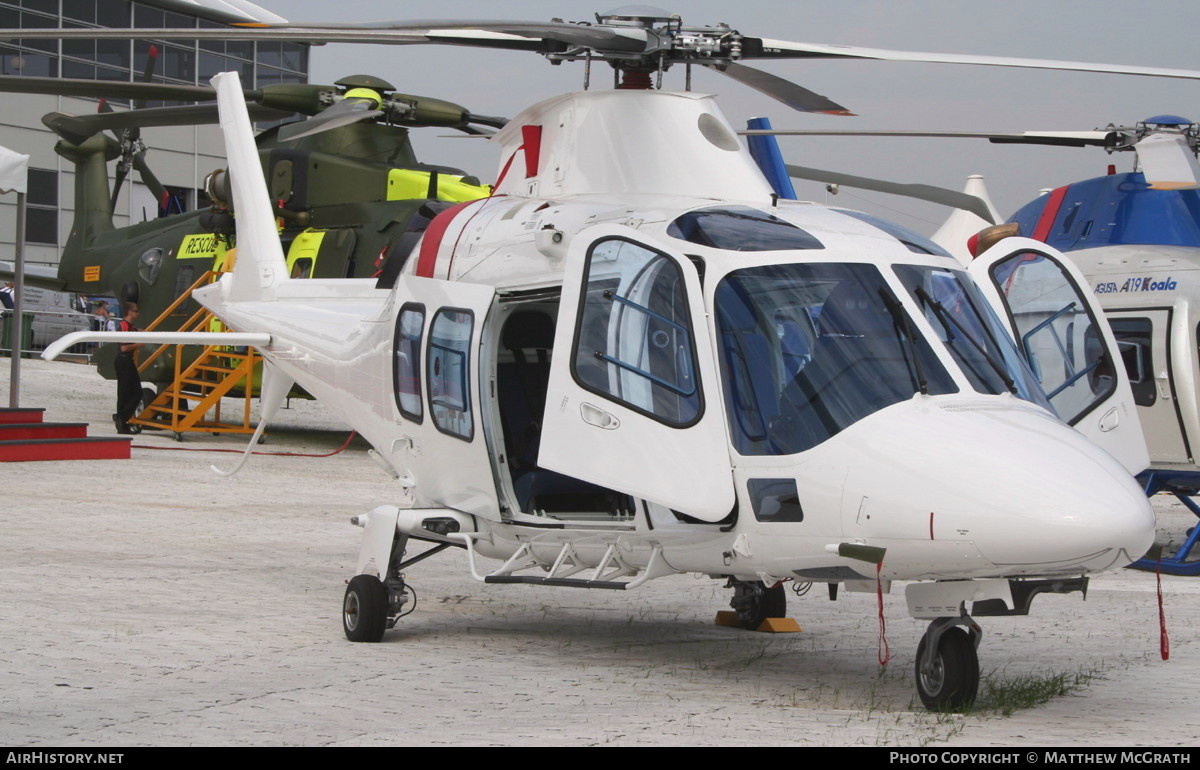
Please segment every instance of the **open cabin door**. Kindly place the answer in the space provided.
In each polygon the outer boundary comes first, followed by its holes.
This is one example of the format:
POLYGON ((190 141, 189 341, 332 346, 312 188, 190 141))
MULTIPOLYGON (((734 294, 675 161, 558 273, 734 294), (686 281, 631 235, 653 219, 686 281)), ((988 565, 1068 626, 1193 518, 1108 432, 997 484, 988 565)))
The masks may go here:
POLYGON ((1118 344, 1084 276, 1067 257, 1043 243, 1025 238, 1004 239, 972 262, 968 269, 1002 319, 1006 320, 1019 348, 1061 419, 1114 456, 1132 474, 1137 474, 1150 464, 1132 392, 1118 344))
POLYGON ((404 437, 392 443, 389 460, 394 468, 409 468, 420 496, 441 505, 496 520, 500 518, 496 485, 480 418, 480 381, 484 372, 480 366, 481 333, 494 298, 494 287, 404 275, 398 278, 396 297, 400 303, 393 338, 393 387, 399 424, 407 428, 404 437))
POLYGON ((1126 371, 1129 377, 1153 464, 1192 464, 1194 460, 1189 444, 1176 382, 1190 382, 1191 361, 1195 348, 1188 342, 1178 346, 1177 339, 1182 325, 1184 340, 1188 339, 1186 324, 1178 325, 1173 317, 1177 312, 1186 317, 1186 309, 1166 306, 1153 308, 1108 310, 1107 318, 1124 356, 1126 371), (1176 359, 1172 357, 1172 352, 1182 349, 1187 354, 1176 359))
POLYGON ((718 521, 732 512, 735 496, 714 355, 697 271, 688 259, 628 227, 600 224, 576 236, 568 251, 538 461, 540 466, 659 504, 704 521, 718 521))

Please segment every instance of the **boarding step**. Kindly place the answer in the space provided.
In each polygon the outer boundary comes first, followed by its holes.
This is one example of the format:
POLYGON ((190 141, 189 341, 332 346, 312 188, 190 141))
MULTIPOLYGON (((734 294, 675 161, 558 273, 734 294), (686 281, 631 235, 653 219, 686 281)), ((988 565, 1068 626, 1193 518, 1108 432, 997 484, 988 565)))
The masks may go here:
POLYGON ((27 407, 23 408, 0 408, 0 424, 11 423, 20 423, 25 424, 42 422, 44 412, 45 408, 36 408, 27 407))
POLYGON ((508 575, 489 575, 484 578, 484 583, 509 584, 530 584, 563 587, 620 590, 626 590, 628 582, 547 577, 508 575))
POLYGON ((89 438, 74 438, 42 439, 18 441, 0 441, 0 462, 47 461, 58 460, 107 459, 129 459, 131 439, 116 437, 93 437, 89 438))
POLYGON ((16 441, 27 440, 83 438, 87 436, 87 423, 28 422, 30 423, 0 423, 0 441, 16 441))
POLYGON ((649 580, 676 572, 663 558, 661 543, 650 544, 650 555, 644 567, 640 569, 623 559, 621 545, 626 533, 580 532, 572 536, 564 531, 543 533, 550 537, 564 537, 562 541, 551 541, 536 537, 521 544, 502 566, 485 575, 479 572, 476 565, 475 542, 481 533, 462 533, 459 537, 466 546, 471 573, 479 581, 492 584, 524 584, 560 587, 623 590, 636 589, 649 580), (526 570, 534 570, 542 574, 514 574, 526 570), (573 577, 584 572, 590 572, 590 578, 573 577), (554 558, 547 558, 556 545, 558 550, 554 558))

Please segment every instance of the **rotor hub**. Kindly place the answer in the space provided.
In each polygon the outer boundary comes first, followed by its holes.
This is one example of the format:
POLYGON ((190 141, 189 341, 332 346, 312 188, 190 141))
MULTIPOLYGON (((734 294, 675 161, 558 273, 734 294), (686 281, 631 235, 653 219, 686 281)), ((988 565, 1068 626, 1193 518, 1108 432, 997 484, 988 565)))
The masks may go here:
POLYGON ((597 21, 601 24, 613 26, 639 28, 651 28, 655 22, 667 22, 678 19, 678 16, 658 7, 646 5, 628 5, 619 7, 603 14, 596 14, 597 21))

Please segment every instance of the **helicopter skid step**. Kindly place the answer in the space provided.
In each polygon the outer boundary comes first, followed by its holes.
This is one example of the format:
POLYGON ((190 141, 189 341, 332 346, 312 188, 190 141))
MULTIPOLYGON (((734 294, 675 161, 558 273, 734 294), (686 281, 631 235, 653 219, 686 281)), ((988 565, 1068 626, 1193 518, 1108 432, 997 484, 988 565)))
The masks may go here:
POLYGON ((537 577, 538 576, 520 576, 516 575, 498 576, 489 575, 484 578, 484 583, 507 584, 534 584, 559 587, 588 588, 597 589, 626 590, 629 584, 628 582, 614 581, 600 581, 584 579, 537 577))
POLYGON ((569 540, 562 543, 554 560, 550 563, 536 554, 534 546, 545 544, 534 541, 525 541, 501 567, 488 574, 481 574, 477 568, 475 543, 482 535, 478 533, 459 533, 454 537, 466 545, 470 571, 475 579, 485 583, 521 583, 563 587, 626 590, 639 587, 654 578, 677 572, 664 561, 661 544, 654 544, 644 569, 630 564, 621 556, 620 537, 624 532, 595 533, 605 539, 607 547, 603 555, 595 565, 586 563, 577 550, 578 542, 569 540), (547 573, 542 575, 519 575, 514 573, 527 569, 539 569, 547 573), (591 570, 590 578, 578 578, 573 576, 591 570))

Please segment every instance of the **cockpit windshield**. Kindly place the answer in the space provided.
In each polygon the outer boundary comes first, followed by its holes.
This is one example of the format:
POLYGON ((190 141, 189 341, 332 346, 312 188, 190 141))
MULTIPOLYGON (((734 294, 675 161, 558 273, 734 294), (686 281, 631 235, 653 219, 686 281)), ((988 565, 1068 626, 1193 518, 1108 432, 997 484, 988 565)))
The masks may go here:
POLYGON ((926 266, 898 265, 894 270, 976 391, 989 394, 1009 392, 1054 412, 1052 407, 997 318, 974 284, 963 272, 926 266))
POLYGON ((715 296, 721 367, 734 446, 743 455, 782 455, 805 451, 869 415, 920 392, 934 395, 958 392, 957 386, 874 265, 848 263, 773 264, 733 271, 722 279, 715 296))

